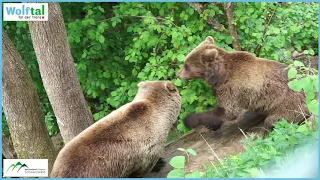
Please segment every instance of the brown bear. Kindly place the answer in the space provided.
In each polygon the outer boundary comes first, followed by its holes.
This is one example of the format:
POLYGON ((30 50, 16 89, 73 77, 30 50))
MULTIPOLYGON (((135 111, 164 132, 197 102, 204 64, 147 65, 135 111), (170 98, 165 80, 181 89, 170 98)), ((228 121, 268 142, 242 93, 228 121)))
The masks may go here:
POLYGON ((268 114, 264 122, 264 127, 268 129, 272 129, 274 123, 284 118, 291 122, 300 122, 309 116, 310 113, 305 104, 305 95, 302 93, 295 92, 288 87, 288 81, 287 72, 284 71, 285 65, 275 61, 259 58, 248 52, 241 51, 229 52, 221 48, 214 45, 214 39, 209 36, 186 56, 183 67, 177 74, 179 78, 184 80, 197 79, 202 79, 211 85, 213 92, 216 97, 216 107, 213 111, 207 112, 208 115, 216 114, 217 118, 208 118, 207 120, 216 122, 204 123, 203 119, 206 113, 199 114, 198 118, 196 118, 197 114, 192 114, 185 119, 186 126, 196 124, 188 121, 195 120, 204 124, 218 124, 222 121, 238 120, 243 117, 243 113, 247 112, 268 114))
POLYGON ((147 81, 138 83, 139 89, 133 101, 119 108, 86 129, 68 143, 65 146, 59 153, 52 170, 51 177, 62 178, 98 178, 141 177, 153 169, 156 163, 162 155, 169 131, 177 121, 181 106, 181 98, 175 85, 169 81, 147 81))

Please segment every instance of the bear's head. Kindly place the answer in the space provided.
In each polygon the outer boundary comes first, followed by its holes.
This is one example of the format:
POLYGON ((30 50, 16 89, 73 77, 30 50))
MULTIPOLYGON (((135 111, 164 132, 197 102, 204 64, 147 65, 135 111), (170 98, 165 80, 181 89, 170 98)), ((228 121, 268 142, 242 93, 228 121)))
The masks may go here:
POLYGON ((181 108, 181 97, 178 90, 172 81, 143 81, 138 84, 138 91, 134 99, 134 101, 146 100, 147 101, 153 104, 157 107, 158 110, 172 114, 173 112, 177 117, 179 113, 181 108))
POLYGON ((214 41, 213 37, 209 36, 186 56, 183 67, 180 70, 176 75, 181 79, 184 80, 195 79, 200 78, 205 79, 206 74, 208 70, 212 71, 218 68, 221 69, 219 66, 222 62, 222 58, 219 58, 224 51, 220 48, 217 47, 213 45, 214 41))

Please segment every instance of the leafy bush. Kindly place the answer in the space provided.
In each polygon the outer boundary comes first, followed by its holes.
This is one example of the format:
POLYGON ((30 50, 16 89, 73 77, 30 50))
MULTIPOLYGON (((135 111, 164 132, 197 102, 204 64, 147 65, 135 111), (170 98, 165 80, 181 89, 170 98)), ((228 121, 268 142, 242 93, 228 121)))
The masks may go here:
POLYGON ((313 147, 317 146, 318 135, 318 131, 313 131, 310 122, 300 126, 296 124, 289 123, 285 120, 283 120, 274 124, 274 130, 264 139, 259 136, 252 140, 254 137, 253 133, 250 138, 243 140, 245 152, 235 155, 231 155, 223 162, 224 168, 221 164, 215 165, 216 170, 211 166, 206 166, 206 172, 204 177, 226 177, 230 178, 239 177, 258 177, 264 174, 264 170, 269 168, 272 165, 281 166, 287 159, 293 158, 293 154, 297 149, 299 147, 312 144, 313 150, 317 150, 318 149, 313 147))
POLYGON ((187 162, 189 162, 190 155, 196 156, 198 154, 192 149, 190 149, 178 148, 179 151, 185 152, 185 154, 186 156, 176 156, 171 159, 169 163, 174 169, 169 172, 167 176, 167 178, 200 178, 201 176, 200 172, 196 170, 188 174, 185 170, 186 166, 186 157, 187 155, 187 162))
POLYGON ((303 89, 303 91, 306 95, 306 103, 309 110, 311 112, 315 115, 318 116, 318 110, 319 104, 317 95, 318 93, 318 71, 314 69, 306 67, 305 66, 304 64, 298 61, 294 61, 294 63, 288 67, 288 78, 292 80, 288 84, 288 86, 293 90, 297 92, 301 92, 303 89))
MULTIPOLYGON (((195 112, 202 112, 215 106, 215 99, 212 95, 211 88, 201 80, 196 80, 185 82, 178 80, 175 74, 182 65, 186 55, 209 35, 215 37, 215 44, 232 52, 232 37, 226 32, 227 20, 222 7, 223 3, 209 3, 206 9, 200 14, 186 3, 93 3, 60 3, 62 10, 69 43, 74 60, 81 87, 95 120, 98 120, 124 104, 132 100, 137 90, 137 83, 146 80, 171 80, 177 85, 182 96, 182 108, 179 116, 180 120, 190 113, 195 112), (207 23, 208 17, 213 17, 225 27, 218 31, 212 29, 207 23)), ((317 17, 318 11, 317 3, 272 3, 260 2, 258 3, 234 3, 234 21, 242 48, 261 57, 287 62, 293 50, 305 51, 312 55, 318 53, 317 41, 318 37, 318 21, 317 17)), ((54 114, 43 87, 27 23, 23 22, 3 22, 3 26, 25 61, 37 89, 41 102, 41 107, 44 114, 54 114)), ((49 128, 53 135, 57 132, 55 117, 46 116, 49 128)), ((180 122, 178 128, 178 133, 172 133, 171 139, 188 131, 180 122)))

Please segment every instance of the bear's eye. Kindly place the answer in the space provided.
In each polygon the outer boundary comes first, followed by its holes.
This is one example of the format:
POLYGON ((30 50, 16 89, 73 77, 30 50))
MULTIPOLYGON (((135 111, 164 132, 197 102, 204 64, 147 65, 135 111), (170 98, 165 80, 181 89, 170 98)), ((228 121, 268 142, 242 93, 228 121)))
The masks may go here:
POLYGON ((191 70, 190 69, 188 65, 184 65, 184 69, 187 71, 191 70))

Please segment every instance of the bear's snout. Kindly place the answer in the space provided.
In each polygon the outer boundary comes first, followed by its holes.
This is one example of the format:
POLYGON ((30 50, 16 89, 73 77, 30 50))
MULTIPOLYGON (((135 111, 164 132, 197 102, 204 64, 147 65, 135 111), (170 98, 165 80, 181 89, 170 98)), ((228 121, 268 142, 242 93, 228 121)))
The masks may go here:
POLYGON ((176 71, 176 75, 179 79, 180 78, 181 70, 177 72, 176 71))
POLYGON ((185 74, 184 69, 182 69, 176 73, 176 75, 179 79, 183 80, 187 80, 188 79, 185 74))

